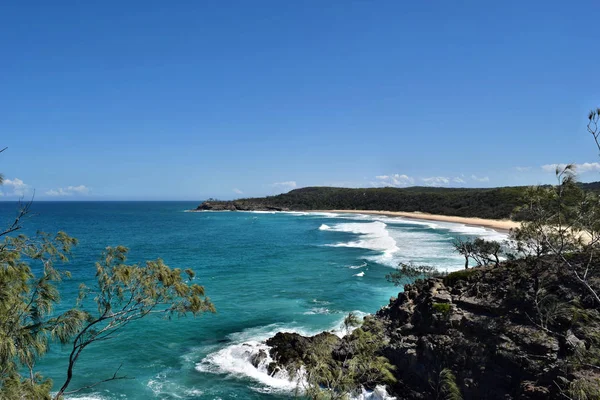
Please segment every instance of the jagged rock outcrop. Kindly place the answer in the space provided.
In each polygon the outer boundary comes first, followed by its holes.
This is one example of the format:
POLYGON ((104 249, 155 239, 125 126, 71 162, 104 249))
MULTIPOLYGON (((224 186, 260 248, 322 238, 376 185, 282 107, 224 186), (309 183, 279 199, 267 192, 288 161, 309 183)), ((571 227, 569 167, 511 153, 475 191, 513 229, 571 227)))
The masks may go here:
POLYGON ((328 332, 323 332, 311 337, 306 337, 296 333, 279 332, 273 337, 267 340, 266 344, 271 347, 270 353, 272 358, 277 361, 268 366, 269 373, 272 373, 282 366, 290 367, 297 367, 303 364, 310 355, 311 348, 316 345, 326 346, 331 351, 338 346, 341 339, 337 336, 328 332))
MULTIPOLYGON (((398 381, 391 390, 400 399, 423 399, 436 398, 440 371, 445 368, 452 370, 464 399, 559 399, 575 387, 585 386, 588 392, 600 396, 600 314, 598 307, 567 271, 563 270, 551 260, 539 261, 533 266, 522 260, 504 263, 497 267, 488 267, 456 272, 445 277, 421 280, 409 285, 373 317, 383 323, 388 342, 381 352, 396 368, 394 374, 398 381)), ((291 357, 280 357, 282 348, 288 354, 301 354, 311 338, 281 336, 270 344, 275 350, 270 353, 276 361, 284 366, 291 357)), ((347 345, 344 337, 332 347, 333 357, 347 345)))
POLYGON ((260 203, 255 203, 239 201, 205 201, 196 208, 197 211, 289 211, 289 209, 284 207, 277 207, 264 204, 260 203))

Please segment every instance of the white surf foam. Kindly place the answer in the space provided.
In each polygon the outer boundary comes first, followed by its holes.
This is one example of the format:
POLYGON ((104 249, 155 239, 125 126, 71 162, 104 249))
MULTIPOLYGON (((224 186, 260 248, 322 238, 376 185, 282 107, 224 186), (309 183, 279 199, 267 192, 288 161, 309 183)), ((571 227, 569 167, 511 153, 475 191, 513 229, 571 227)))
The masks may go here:
POLYGON ((487 240, 492 240, 502 242, 508 239, 508 234, 506 233, 487 228, 455 223, 440 223, 439 228, 443 229, 447 229, 451 232, 457 233, 465 235, 481 237, 487 240))
MULTIPOLYGON (((464 263, 462 257, 455 253, 451 243, 457 236, 477 237, 501 242, 505 242, 508 234, 483 227, 471 226, 459 223, 417 220, 400 217, 390 217, 377 215, 359 214, 340 214, 340 218, 358 221, 333 224, 322 224, 319 229, 323 231, 332 231, 353 233, 360 235, 359 239, 345 243, 329 244, 333 247, 357 247, 380 252, 381 254, 365 256, 365 259, 391 267, 396 268, 400 262, 433 265, 441 271, 452 271, 464 268, 464 263)), ((358 266, 351 266, 352 269, 358 269, 358 266)))
POLYGON ((187 398, 191 396, 199 396, 203 394, 202 390, 192 387, 183 387, 179 384, 169 379, 167 372, 161 372, 148 381, 147 386, 154 394, 158 398, 180 398, 187 398))
MULTIPOLYGON (((286 371, 278 371, 272 375, 268 373, 268 366, 273 360, 269 353, 270 348, 265 344, 265 340, 273 336, 278 332, 295 332, 305 336, 311 336, 323 331, 320 330, 310 331, 298 326, 287 326, 280 324, 273 324, 265 326, 252 328, 228 335, 228 337, 233 343, 208 355, 195 366, 196 371, 210 373, 225 374, 235 377, 251 378, 263 386, 252 389, 263 392, 291 392, 303 385, 302 370, 293 379, 286 371), (253 364, 252 360, 260 354, 261 358, 256 368, 253 364)), ((342 316, 329 332, 333 333, 341 337, 348 332, 344 331, 343 321, 346 316, 342 316)), ((353 314, 362 319, 367 314, 357 310, 353 314)))
POLYGON ((355 397, 352 397, 352 400, 396 400, 396 397, 391 396, 387 391, 385 387, 381 385, 377 385, 373 391, 368 391, 363 388, 361 394, 355 397))
POLYGON ((268 371, 268 366, 273 360, 269 353, 270 348, 263 342, 278 332, 295 332, 305 336, 310 336, 315 334, 297 326, 285 326, 281 324, 273 324, 265 326, 252 328, 226 336, 234 343, 208 355, 203 360, 196 364, 196 371, 203 372, 225 374, 235 377, 244 377, 253 379, 265 387, 253 389, 261 391, 282 391, 286 392, 293 391, 298 385, 298 380, 292 379, 286 371, 279 371, 272 375, 268 371), (256 368, 253 364, 252 360, 259 355, 263 357, 256 368))
POLYGON ((358 269, 366 267, 368 264, 365 262, 360 265, 354 266, 348 266, 349 269, 358 269))
POLYGON ((426 226, 432 229, 444 229, 453 232, 489 238, 488 240, 496 240, 502 241, 506 239, 508 235, 506 233, 483 227, 466 225, 462 223, 438 221, 423 220, 401 217, 397 217, 381 215, 359 214, 350 214, 336 213, 338 214, 324 215, 335 219, 339 219, 376 221, 388 224, 415 225, 426 226), (494 239, 490 237, 495 237, 494 239))
POLYGON ((358 240, 342 243, 330 244, 331 247, 342 247, 361 248, 381 252, 384 259, 391 259, 393 254, 398 251, 397 243, 389 234, 386 224, 380 221, 357 223, 340 223, 323 230, 327 230, 339 232, 346 232, 360 235, 358 240))
POLYGON ((319 314, 323 315, 330 314, 331 312, 328 308, 322 307, 315 307, 310 310, 303 313, 305 315, 312 315, 319 314))
POLYGON ((293 215, 301 216, 305 216, 312 215, 308 212, 294 211, 281 211, 281 213, 293 215))
POLYGON ((328 212, 307 212, 308 215, 315 216, 328 217, 332 218, 336 218, 343 217, 344 214, 328 212))
POLYGON ((231 345, 209 355, 196 365, 196 369, 201 372, 220 373, 228 374, 233 376, 248 377, 253 379, 271 388, 288 391, 292 391, 297 387, 297 383, 284 371, 278 371, 272 375, 268 372, 267 366, 273 361, 269 353, 269 346, 262 342, 254 341, 248 341, 243 343, 231 345), (262 357, 256 367, 252 364, 252 360, 256 357, 262 357))

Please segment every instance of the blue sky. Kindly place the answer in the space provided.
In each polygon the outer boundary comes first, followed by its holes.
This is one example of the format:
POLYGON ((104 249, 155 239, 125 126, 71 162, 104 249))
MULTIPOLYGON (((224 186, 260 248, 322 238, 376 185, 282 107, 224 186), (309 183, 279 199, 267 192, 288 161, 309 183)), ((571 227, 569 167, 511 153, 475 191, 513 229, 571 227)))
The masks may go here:
POLYGON ((255 1, 5 2, 0 7, 0 147, 10 147, 0 157, 0 170, 6 178, 0 199, 9 200, 35 192, 38 200, 106 199, 193 200, 274 194, 296 187, 323 185, 362 187, 386 185, 433 185, 479 187, 545 183, 554 180, 548 164, 570 162, 582 164, 580 180, 600 180, 600 157, 586 128, 587 112, 600 104, 598 16, 599 1, 457 1, 406 2, 396 1, 255 1))

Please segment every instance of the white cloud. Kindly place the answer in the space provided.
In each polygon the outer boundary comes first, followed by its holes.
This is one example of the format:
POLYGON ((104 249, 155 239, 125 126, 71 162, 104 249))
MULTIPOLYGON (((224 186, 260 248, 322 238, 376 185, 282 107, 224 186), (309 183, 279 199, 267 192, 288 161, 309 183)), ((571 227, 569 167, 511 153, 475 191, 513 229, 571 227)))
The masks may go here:
POLYGON ((600 163, 596 162, 592 163, 590 163, 576 164, 576 171, 583 173, 594 171, 600 171, 600 163))
POLYGON ((88 194, 90 190, 89 188, 84 185, 80 185, 78 186, 70 186, 66 189, 69 191, 79 194, 88 194))
POLYGON ((291 189, 296 188, 297 185, 295 181, 287 181, 283 182, 277 182, 270 185, 277 188, 281 188, 286 189, 284 188, 291 189))
POLYGON ((84 185, 77 186, 69 186, 65 188, 52 189, 45 192, 46 195, 56 197, 61 196, 84 195, 89 195, 90 189, 84 185))
POLYGON ((377 182, 372 182, 373 186, 395 186, 393 187, 402 186, 406 186, 410 184, 414 184, 414 178, 408 176, 404 174, 394 174, 392 175, 384 175, 376 176, 377 182))
POLYGON ((465 180, 460 177, 454 177, 453 180, 453 182, 458 183, 465 183, 465 180))
POLYGON ((422 178, 420 179, 424 182, 426 186, 445 186, 449 184, 450 182, 450 178, 446 177, 438 176, 436 177, 432 177, 422 178))
MULTIPOLYGON (((600 172, 600 163, 596 162, 591 163, 587 162, 585 163, 577 164, 573 164, 575 167, 575 171, 578 173, 596 172, 600 172)), ((564 163, 558 164, 547 164, 540 167, 546 172, 555 173, 557 168, 560 170, 564 169, 568 165, 564 163)))
POLYGON ((489 182, 489 177, 485 176, 486 177, 479 177, 475 175, 471 175, 471 179, 478 182, 489 182))
POLYGON ((243 194, 243 193, 240 189, 236 188, 234 188, 233 191, 234 193, 239 194, 243 194))
POLYGON ((8 196, 24 196, 27 191, 28 191, 29 187, 28 185, 24 183, 21 179, 17 178, 12 180, 10 179, 4 179, 3 186, 11 189, 13 191, 3 193, 8 196))

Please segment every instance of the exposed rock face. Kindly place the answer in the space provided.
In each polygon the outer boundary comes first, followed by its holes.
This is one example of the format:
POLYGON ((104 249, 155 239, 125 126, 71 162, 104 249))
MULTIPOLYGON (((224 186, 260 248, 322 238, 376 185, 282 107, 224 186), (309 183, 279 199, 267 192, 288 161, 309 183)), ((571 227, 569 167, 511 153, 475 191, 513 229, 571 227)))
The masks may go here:
MULTIPOLYGON (((391 389, 401 399, 430 399, 440 395, 435 391, 440 371, 445 368, 452 369, 464 399, 556 399, 565 398, 561 392, 568 390, 570 383, 582 377, 600 393, 599 347, 600 343, 600 313, 597 306, 567 273, 551 263, 535 267, 544 272, 535 274, 521 261, 493 267, 480 268, 452 274, 443 279, 430 279, 405 286, 404 290, 374 317, 383 322, 389 342, 382 352, 396 367, 395 375, 399 382, 391 389), (577 315, 585 315, 584 321, 577 315)), ((315 339, 293 334, 279 334, 268 342, 275 350, 271 352, 272 357, 283 366, 291 360, 301 359, 307 343, 315 339)), ((333 345, 333 355, 344 350, 345 338, 333 345)))
POLYGON ((196 210, 199 211, 289 211, 289 208, 271 206, 259 203, 252 203, 241 201, 206 201, 199 205, 196 210))
POLYGON ((267 340, 266 344, 271 347, 270 353, 272 358, 277 361, 269 366, 269 372, 272 373, 280 366, 297 366, 301 365, 308 355, 312 346, 316 344, 326 345, 333 351, 337 346, 341 340, 339 337, 328 332, 323 332, 317 335, 310 337, 305 337, 296 333, 285 333, 279 332, 273 337, 267 340))
POLYGON ((199 205, 196 210, 201 211, 207 210, 216 211, 235 211, 236 209, 233 204, 233 202, 214 202, 206 201, 199 205))
POLYGON ((391 344, 383 352, 396 367, 401 386, 411 381, 411 386, 425 387, 441 368, 449 368, 454 371, 465 398, 505 399, 510 398, 547 398, 549 390, 560 373, 557 362, 560 346, 557 339, 543 331, 510 319, 500 304, 476 295, 474 287, 460 294, 452 294, 450 289, 440 280, 430 280, 418 285, 411 285, 385 308, 376 315, 386 321, 391 344))

